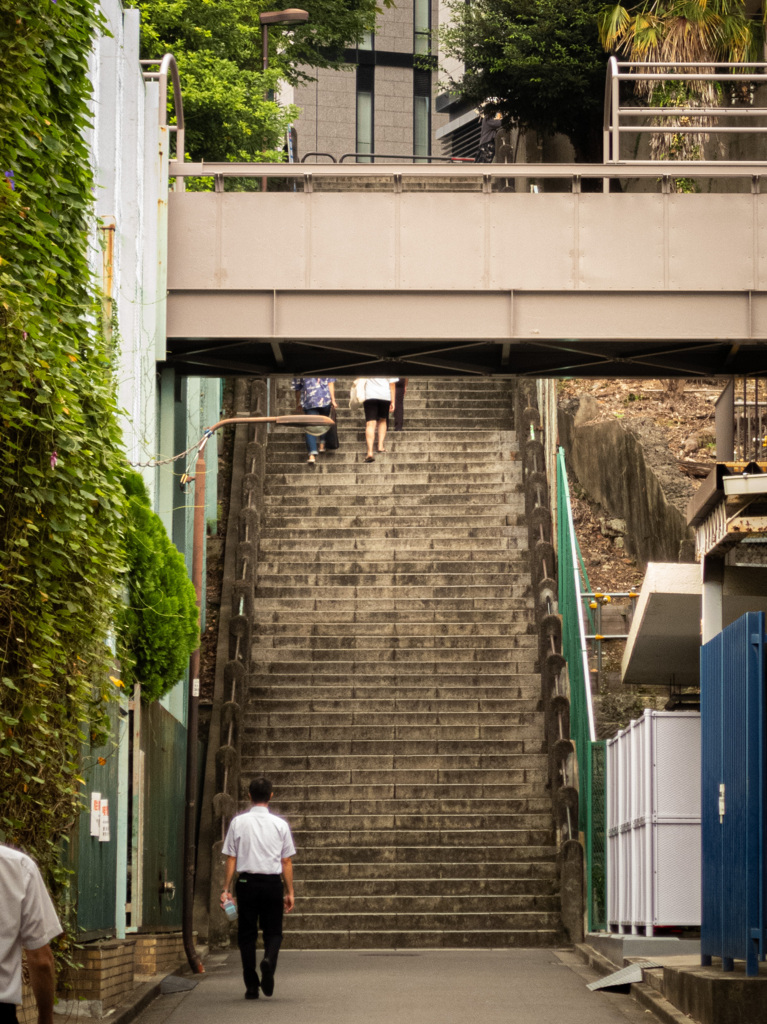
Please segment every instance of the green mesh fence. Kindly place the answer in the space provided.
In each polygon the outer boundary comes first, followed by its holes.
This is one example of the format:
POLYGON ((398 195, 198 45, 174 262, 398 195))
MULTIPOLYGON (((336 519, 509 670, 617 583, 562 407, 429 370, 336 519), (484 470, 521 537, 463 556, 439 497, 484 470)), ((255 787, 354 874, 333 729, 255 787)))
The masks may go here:
POLYGON ((562 653, 567 662, 570 693, 570 737, 575 743, 579 780, 579 830, 585 837, 587 867, 587 898, 589 931, 606 927, 605 748, 604 742, 595 742, 586 646, 581 593, 591 591, 573 528, 564 452, 560 447, 557 459, 558 602, 562 623, 562 653))
POLYGON ((588 924, 589 931, 607 930, 606 885, 607 874, 606 821, 606 744, 604 740, 589 742, 589 763, 588 780, 590 784, 587 819, 586 840, 587 902, 588 924))

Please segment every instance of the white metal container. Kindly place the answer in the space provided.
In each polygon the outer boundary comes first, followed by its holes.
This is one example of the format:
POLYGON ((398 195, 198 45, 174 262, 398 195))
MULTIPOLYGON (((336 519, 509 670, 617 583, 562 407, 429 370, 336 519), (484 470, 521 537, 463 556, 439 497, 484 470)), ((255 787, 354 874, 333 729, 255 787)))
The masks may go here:
POLYGON ((653 934, 655 927, 700 926, 700 714, 696 712, 661 712, 649 710, 607 742, 607 833, 608 925, 613 931, 653 934))

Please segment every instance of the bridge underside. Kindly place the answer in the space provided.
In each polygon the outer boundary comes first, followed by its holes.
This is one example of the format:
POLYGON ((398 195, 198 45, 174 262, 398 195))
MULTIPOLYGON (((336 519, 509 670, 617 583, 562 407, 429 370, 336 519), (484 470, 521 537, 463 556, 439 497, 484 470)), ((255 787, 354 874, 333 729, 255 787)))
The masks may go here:
POLYGON ((724 374, 750 375, 767 373, 767 352, 763 343, 689 343, 670 341, 651 343, 557 341, 532 343, 489 340, 466 342, 400 342, 378 339, 348 344, 336 341, 171 338, 166 363, 182 375, 194 376, 295 374, 312 375, 438 375, 564 377, 709 377, 724 374))
POLYGON ((686 377, 767 372, 767 195, 586 194, 288 193, 170 193, 169 242, 166 363, 186 375, 302 373, 373 374, 686 377))

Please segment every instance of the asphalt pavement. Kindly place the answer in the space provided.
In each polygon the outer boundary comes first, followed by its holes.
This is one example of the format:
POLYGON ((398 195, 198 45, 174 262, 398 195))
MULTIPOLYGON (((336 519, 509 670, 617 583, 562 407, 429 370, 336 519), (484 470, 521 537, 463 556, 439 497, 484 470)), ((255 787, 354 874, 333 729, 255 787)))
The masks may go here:
POLYGON ((245 1000, 238 951, 210 955, 205 959, 206 972, 191 991, 161 995, 135 1019, 142 1024, 253 1024, 256 1020, 275 1024, 431 1024, 575 1024, 652 1024, 657 1019, 628 995, 588 991, 586 985, 598 977, 572 950, 562 949, 503 950, 335 951, 283 951, 280 956, 273 997, 245 1000))

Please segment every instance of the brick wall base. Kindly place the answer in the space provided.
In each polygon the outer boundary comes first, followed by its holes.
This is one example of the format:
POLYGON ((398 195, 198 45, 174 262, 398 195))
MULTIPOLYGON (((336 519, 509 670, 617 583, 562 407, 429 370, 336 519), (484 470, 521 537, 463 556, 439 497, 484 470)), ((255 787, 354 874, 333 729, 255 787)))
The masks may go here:
MULTIPOLYGON (((54 1012, 76 1018, 102 1018, 113 1008, 127 999, 138 980, 145 980, 142 976, 172 973, 186 962, 182 932, 168 933, 135 935, 123 940, 109 939, 86 944, 76 955, 82 967, 68 972, 58 979, 59 994, 54 1012)), ((37 1012, 31 988, 26 983, 23 987, 23 1004, 18 1013, 19 1024, 37 1024, 37 1012)))
POLYGON ((186 960, 182 932, 175 933, 162 933, 154 935, 137 935, 135 951, 135 974, 140 975, 166 974, 171 973, 184 964, 186 960))

